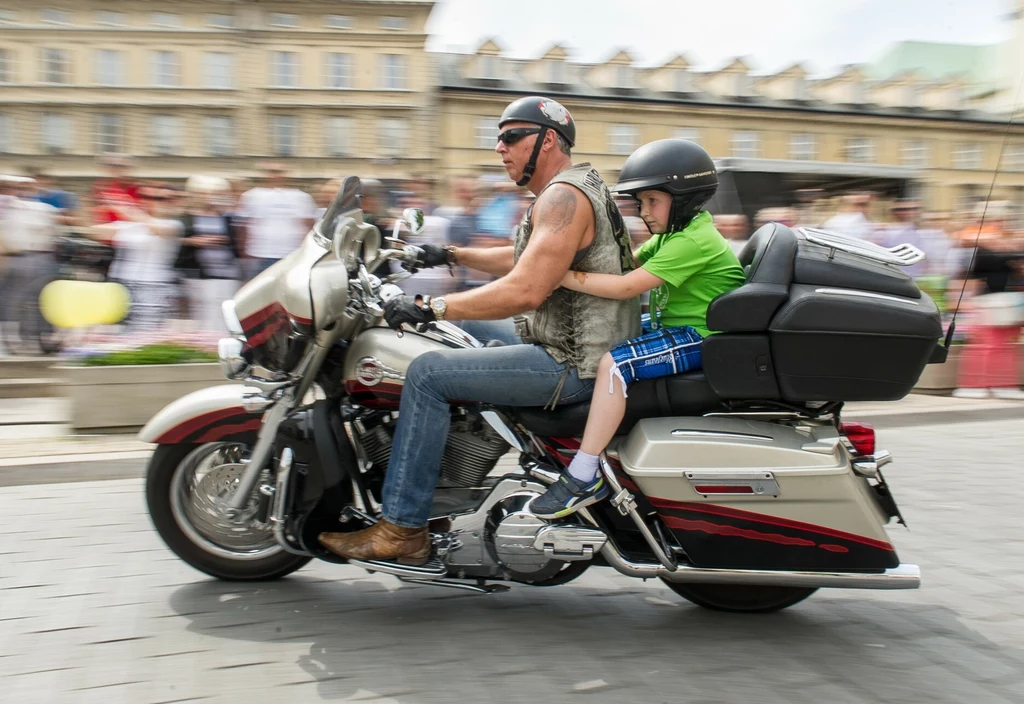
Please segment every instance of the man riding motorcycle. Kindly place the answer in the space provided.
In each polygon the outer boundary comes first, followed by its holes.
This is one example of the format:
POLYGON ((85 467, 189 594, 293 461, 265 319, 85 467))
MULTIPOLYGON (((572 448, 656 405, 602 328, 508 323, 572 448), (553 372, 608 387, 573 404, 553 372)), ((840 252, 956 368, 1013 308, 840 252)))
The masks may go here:
POLYGON ((508 104, 500 119, 496 149, 511 179, 537 196, 517 228, 513 245, 494 249, 426 247, 422 266, 460 265, 502 277, 480 288, 433 299, 419 306, 410 295, 390 300, 384 313, 388 324, 394 328, 440 320, 500 320, 516 315, 516 331, 524 344, 426 353, 414 360, 408 370, 383 495, 383 519, 365 531, 321 534, 320 544, 343 558, 367 560, 395 559, 406 564, 423 564, 429 559, 431 547, 427 525, 450 420, 449 400, 472 401, 505 406, 540 406, 583 401, 590 397, 601 356, 617 343, 637 335, 640 329, 639 299, 615 300, 583 295, 559 286, 567 271, 623 275, 636 267, 627 230, 605 183, 590 164, 572 165, 570 151, 575 141, 575 122, 567 110, 555 100, 533 95, 508 104))

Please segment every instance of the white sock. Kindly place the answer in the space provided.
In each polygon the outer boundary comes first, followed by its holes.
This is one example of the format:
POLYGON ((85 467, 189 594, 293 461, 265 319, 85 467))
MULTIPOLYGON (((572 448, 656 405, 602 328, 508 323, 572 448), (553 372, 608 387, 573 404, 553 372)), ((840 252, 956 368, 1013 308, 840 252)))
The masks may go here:
POLYGON ((599 469, 599 457, 578 451, 572 460, 567 471, 574 479, 585 484, 589 484, 594 481, 599 469))

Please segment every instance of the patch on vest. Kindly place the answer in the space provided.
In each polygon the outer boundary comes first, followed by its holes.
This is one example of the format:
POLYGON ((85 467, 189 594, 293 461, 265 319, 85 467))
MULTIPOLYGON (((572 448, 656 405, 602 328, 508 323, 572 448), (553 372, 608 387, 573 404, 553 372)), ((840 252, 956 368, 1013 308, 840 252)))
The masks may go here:
POLYGON ((632 243, 622 215, 613 199, 606 193, 609 197, 605 199, 607 214, 612 227, 613 236, 619 249, 621 270, 625 273, 632 271, 636 268, 636 263, 632 253, 632 243))

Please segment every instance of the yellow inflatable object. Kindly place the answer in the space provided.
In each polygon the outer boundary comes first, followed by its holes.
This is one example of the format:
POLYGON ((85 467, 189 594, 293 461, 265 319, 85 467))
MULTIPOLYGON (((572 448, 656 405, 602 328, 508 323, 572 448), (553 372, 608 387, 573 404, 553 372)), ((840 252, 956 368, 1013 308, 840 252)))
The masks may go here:
POLYGON ((45 319, 52 325, 58 328, 83 328, 98 325, 111 325, 122 321, 128 313, 131 301, 129 292, 123 285, 115 283, 66 280, 58 280, 47 285, 40 294, 40 309, 45 319))

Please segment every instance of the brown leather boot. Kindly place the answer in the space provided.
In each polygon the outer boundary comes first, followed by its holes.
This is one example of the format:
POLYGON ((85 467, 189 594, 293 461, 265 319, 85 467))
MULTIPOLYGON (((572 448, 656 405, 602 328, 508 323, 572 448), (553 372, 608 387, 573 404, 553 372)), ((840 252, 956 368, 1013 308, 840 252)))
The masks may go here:
POLYGON ((427 527, 410 529, 397 526, 385 520, 381 520, 370 528, 351 533, 321 533, 318 539, 321 545, 342 558, 362 560, 395 560, 401 564, 422 565, 428 561, 431 553, 431 544, 427 527))

